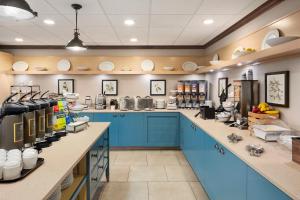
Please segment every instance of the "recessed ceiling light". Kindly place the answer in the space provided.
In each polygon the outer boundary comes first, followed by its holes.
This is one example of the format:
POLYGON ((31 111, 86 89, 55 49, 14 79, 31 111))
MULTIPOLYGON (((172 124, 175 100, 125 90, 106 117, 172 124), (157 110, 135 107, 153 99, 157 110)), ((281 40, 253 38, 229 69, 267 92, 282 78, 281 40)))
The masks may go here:
POLYGON ((137 42, 139 40, 136 38, 132 38, 131 37, 130 42, 137 42))
POLYGON ((206 25, 209 25, 214 23, 214 20, 212 19, 207 19, 202 22, 206 25))
POLYGON ((125 25, 129 26, 133 26, 135 23, 135 21, 131 19, 126 19, 124 22, 125 25))
POLYGON ((25 41, 21 38, 15 38, 15 41, 18 42, 22 42, 25 41))
POLYGON ((50 19, 45 19, 43 22, 48 25, 54 25, 55 23, 56 22, 50 19))

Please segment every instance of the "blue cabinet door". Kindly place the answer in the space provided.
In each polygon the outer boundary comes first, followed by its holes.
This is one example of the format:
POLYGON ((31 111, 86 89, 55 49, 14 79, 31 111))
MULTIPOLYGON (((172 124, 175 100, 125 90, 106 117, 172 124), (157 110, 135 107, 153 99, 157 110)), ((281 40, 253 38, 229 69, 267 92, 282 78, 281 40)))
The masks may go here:
POLYGON ((95 113, 94 116, 94 121, 97 122, 109 122, 111 123, 109 129, 109 138, 110 146, 113 147, 119 146, 119 125, 118 114, 116 113, 95 113))
POLYGON ((289 197, 279 189, 259 174, 255 171, 252 168, 248 167, 247 172, 247 200, 291 200, 291 198, 289 197))
POLYGON ((178 147, 179 145, 179 117, 178 113, 146 113, 145 115, 146 121, 147 141, 147 145, 149 146, 162 147, 178 147))
POLYGON ((119 116, 119 146, 137 146, 141 147, 146 145, 147 143, 147 135, 145 130, 144 115, 143 113, 120 113, 119 116))

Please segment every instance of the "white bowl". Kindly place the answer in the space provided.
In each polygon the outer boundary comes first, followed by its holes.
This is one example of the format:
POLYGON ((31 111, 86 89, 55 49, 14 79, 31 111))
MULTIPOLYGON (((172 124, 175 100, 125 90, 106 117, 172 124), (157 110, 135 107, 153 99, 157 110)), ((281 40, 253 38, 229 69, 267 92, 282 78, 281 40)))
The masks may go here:
POLYGON ((22 168, 21 167, 21 163, 16 161, 9 161, 5 162, 5 163, 3 167, 3 179, 6 180, 12 180, 20 177, 22 168))
POLYGON ((7 156, 14 155, 22 155, 22 152, 21 151, 17 149, 12 149, 14 150, 10 150, 7 152, 7 156))
POLYGON ((7 161, 20 161, 18 162, 22 161, 22 156, 20 155, 11 155, 7 156, 7 161))
POLYGON ((269 39, 266 41, 267 44, 272 47, 278 45, 288 42, 295 40, 300 38, 300 37, 294 36, 284 36, 286 37, 282 37, 269 39))
POLYGON ((3 175, 3 169, 5 162, 6 161, 0 161, 0 181, 2 179, 3 175))
POLYGON ((38 155, 38 151, 34 149, 28 148, 30 149, 25 149, 23 152, 23 157, 33 157, 33 156, 37 157, 38 155))
POLYGON ((5 149, 4 149, 0 149, 0 155, 5 154, 6 156, 7 152, 5 149))

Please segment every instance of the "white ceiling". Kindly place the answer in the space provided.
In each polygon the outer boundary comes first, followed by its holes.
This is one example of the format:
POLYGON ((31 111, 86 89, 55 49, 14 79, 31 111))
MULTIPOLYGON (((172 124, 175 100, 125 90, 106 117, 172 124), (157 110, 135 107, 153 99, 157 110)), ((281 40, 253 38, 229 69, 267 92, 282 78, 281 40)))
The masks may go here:
POLYGON ((83 7, 79 12, 79 26, 82 39, 86 45, 202 45, 219 34, 262 4, 268 0, 27 0, 33 9, 39 13, 39 17, 29 21, 8 21, 0 20, 0 44, 11 45, 65 45, 73 36, 73 31, 75 19, 74 10, 69 6, 73 3, 80 3, 83 7), (135 20, 136 26, 128 27, 124 25, 124 20, 129 18, 135 20), (44 25, 43 19, 51 19, 57 23, 52 26, 44 25), (212 19, 216 22, 211 25, 204 25, 202 21, 206 19, 212 19), (23 43, 15 42, 15 37, 20 37, 24 39, 23 43), (129 42, 132 37, 138 38, 138 42, 135 43, 129 42))

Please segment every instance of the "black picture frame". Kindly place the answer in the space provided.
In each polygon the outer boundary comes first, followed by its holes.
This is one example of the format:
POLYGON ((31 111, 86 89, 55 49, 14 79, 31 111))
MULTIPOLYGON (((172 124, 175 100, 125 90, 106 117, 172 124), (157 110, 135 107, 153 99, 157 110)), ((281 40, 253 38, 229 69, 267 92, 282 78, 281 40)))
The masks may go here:
MULTIPOLYGON (((290 80, 289 75, 289 71, 279 71, 277 72, 273 72, 265 73, 265 102, 272 106, 283 107, 289 107, 290 102, 289 101, 289 84, 290 80), (269 85, 269 81, 272 76, 277 76, 278 78, 279 76, 281 75, 284 80, 283 79, 282 83, 278 82, 276 82, 275 86, 272 86, 276 88, 271 89, 269 85), (270 102, 270 98, 274 98, 276 98, 275 97, 280 99, 281 98, 283 97, 283 102, 281 103, 276 102, 275 100, 271 101, 270 102), (277 95, 274 97, 274 95, 272 95, 270 90, 272 90, 276 93, 277 91, 277 95), (283 89, 282 93, 284 93, 281 95, 279 94, 281 89, 283 89), (281 85, 279 84, 284 84, 280 89, 278 85, 281 85)), ((273 81, 274 81, 274 77, 273 77, 273 81)), ((281 80, 276 80, 279 81, 281 80)))
POLYGON ((166 80, 150 80, 150 96, 166 96, 166 80), (153 88, 156 86, 152 85, 156 83, 157 84, 163 84, 162 88, 163 88, 161 92, 153 90, 153 88))
POLYGON ((114 79, 115 80, 102 80, 102 88, 101 86, 102 90, 102 94, 105 94, 107 96, 117 96, 118 94, 118 80, 114 79), (114 84, 116 88, 115 87, 114 91, 110 92, 108 92, 104 89, 104 85, 107 83, 110 83, 108 82, 113 83, 114 83, 114 84))
POLYGON ((74 81, 74 79, 58 79, 58 92, 56 92, 60 95, 64 94, 62 93, 61 82, 65 82, 68 87, 68 84, 71 84, 71 88, 68 88, 68 92, 73 93, 75 92, 74 81))
POLYGON ((218 97, 220 97, 222 92, 221 86, 222 88, 224 88, 220 85, 224 83, 225 84, 224 86, 226 90, 225 89, 226 98, 228 98, 228 87, 227 89, 228 82, 228 78, 226 77, 222 77, 224 78, 219 78, 218 81, 218 97))

